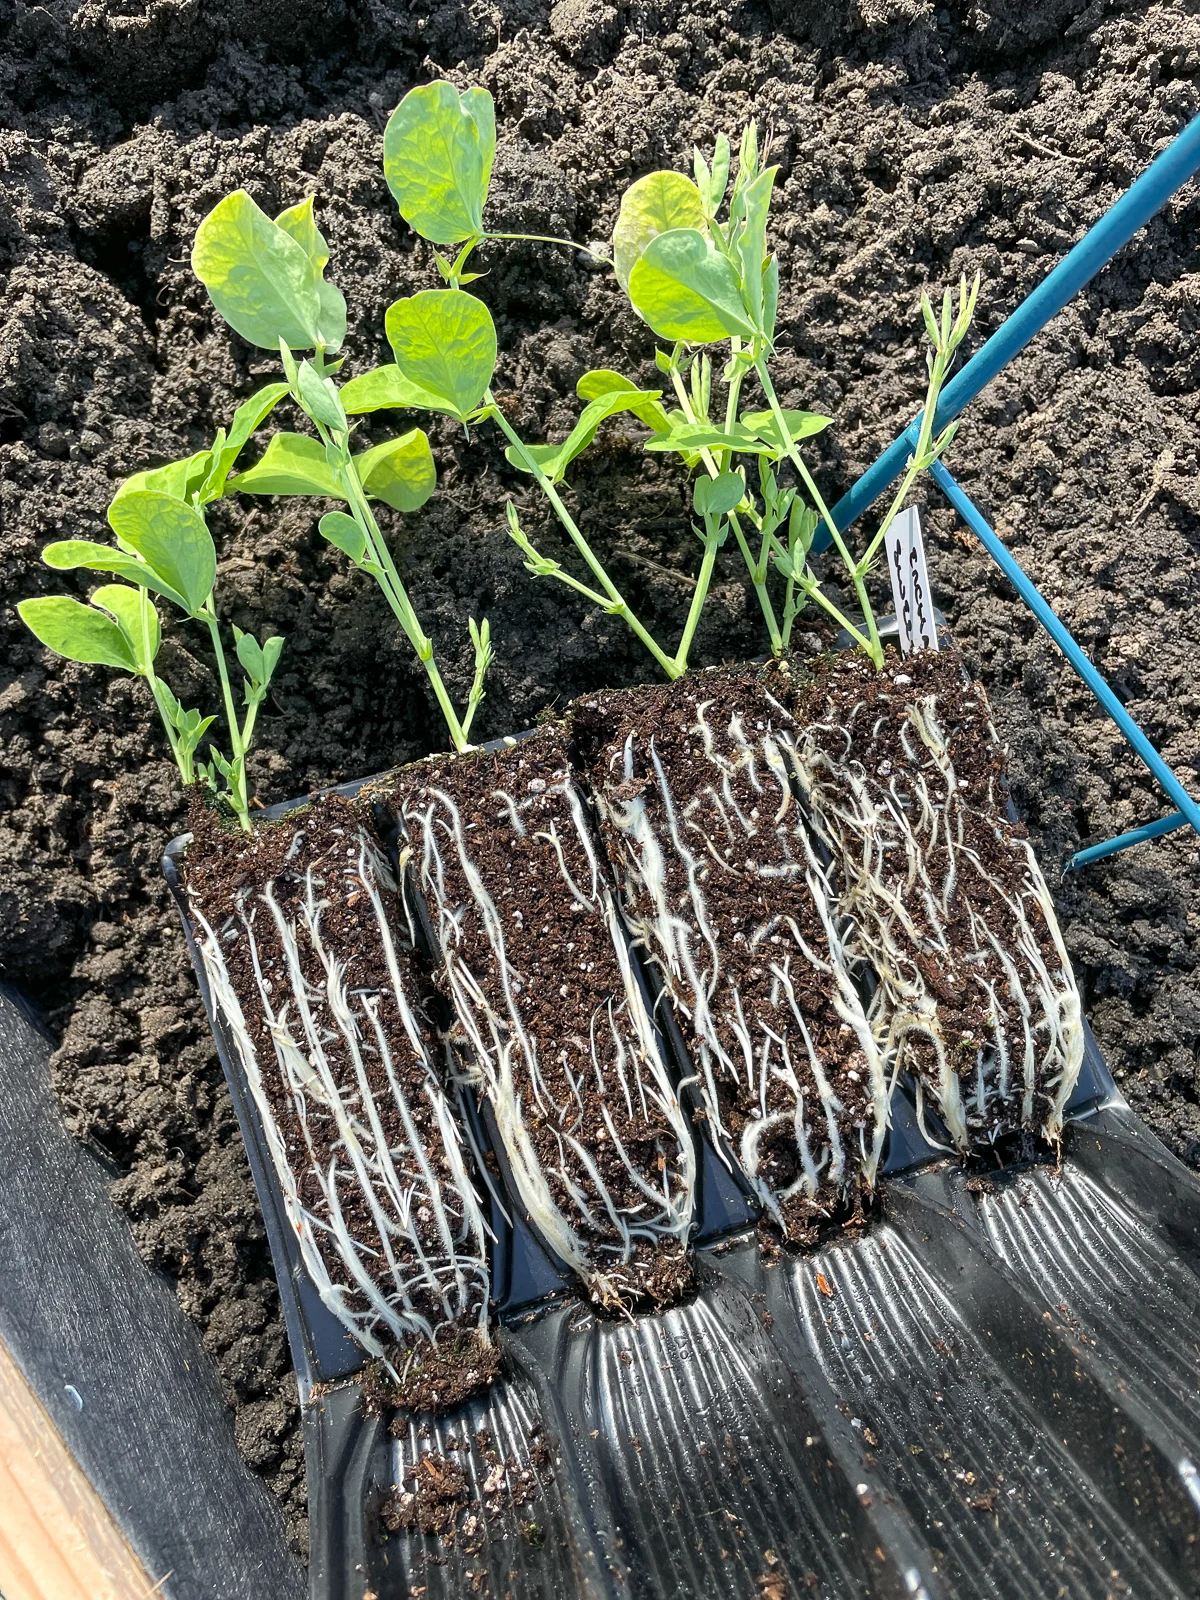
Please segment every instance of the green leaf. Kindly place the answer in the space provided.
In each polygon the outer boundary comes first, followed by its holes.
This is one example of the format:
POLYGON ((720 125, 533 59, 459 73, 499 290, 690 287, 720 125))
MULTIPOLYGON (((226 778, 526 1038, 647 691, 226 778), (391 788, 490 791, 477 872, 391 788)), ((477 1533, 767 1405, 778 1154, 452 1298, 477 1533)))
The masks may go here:
POLYGON ((348 556, 356 566, 364 564, 367 554, 365 534, 353 517, 341 512, 329 512, 322 517, 318 525, 321 535, 348 556))
POLYGON ((704 449, 722 448, 741 453, 758 454, 776 454, 776 447, 737 425, 730 432, 714 425, 676 422, 668 435, 660 435, 646 442, 644 448, 648 451, 677 451, 682 454, 694 453, 704 449))
POLYGON ((328 352, 340 349, 345 339, 347 324, 347 308, 343 292, 332 283, 322 279, 318 282, 319 326, 324 347, 328 352))
MULTIPOLYGON (((602 394, 586 407, 566 440, 561 445, 525 447, 552 483, 560 482, 571 462, 589 446, 603 421, 621 412, 632 411, 638 406, 658 401, 658 391, 641 391, 633 387, 612 389, 602 394)), ((509 446, 504 453, 511 464, 524 472, 529 470, 515 446, 509 446)))
POLYGON ((553 483, 560 480, 553 475, 559 460, 562 446, 551 444, 524 444, 521 451, 511 445, 505 448, 505 457, 515 469, 525 472, 531 471, 525 460, 526 455, 532 459, 553 483))
POLYGON ((259 461, 229 481, 229 492, 291 496, 308 495, 345 499, 345 494, 327 461, 324 446, 314 437, 288 432, 278 432, 269 439, 266 450, 259 461))
POLYGON ((386 442, 355 456, 354 463, 360 482, 367 494, 403 512, 412 512, 424 505, 436 488, 436 470, 426 434, 421 429, 414 429, 398 438, 386 442))
POLYGON ((322 273, 329 260, 328 245, 316 226, 314 214, 314 196, 309 196, 302 202, 281 212, 275 219, 275 224, 296 241, 304 251, 318 274, 322 273))
POLYGON ((762 273, 762 294, 763 298, 762 329, 768 340, 773 339, 777 315, 779 294, 779 259, 773 255, 767 261, 762 273))
POLYGON ((53 543, 43 548, 42 560, 54 570, 72 570, 80 568, 109 573, 123 578, 135 585, 148 588, 168 599, 184 611, 189 610, 186 598, 134 554, 84 540, 68 540, 53 543))
POLYGON ((116 492, 117 496, 135 492, 152 491, 167 494, 182 501, 190 500, 191 495, 202 488, 212 468, 212 452, 200 451, 187 458, 133 474, 120 484, 116 492))
POLYGON ((694 503, 697 514, 720 517, 735 509, 740 503, 745 493, 745 483, 739 474, 727 471, 720 474, 717 478, 705 477, 698 480, 694 487, 694 503))
POLYGON ((158 653, 161 635, 158 614, 152 602, 142 591, 122 584, 102 585, 90 597, 91 604, 102 608, 114 617, 132 652, 139 673, 145 674, 158 653), (146 649, 148 635, 149 654, 146 649))
POLYGON ((25 600, 18 603, 17 610, 22 620, 42 644, 66 659, 85 664, 102 664, 129 672, 137 672, 137 662, 123 631, 114 620, 92 607, 66 596, 53 596, 25 600))
POLYGON ((236 409, 229 434, 219 450, 214 447, 215 463, 201 490, 202 503, 219 498, 224 494, 228 477, 246 443, 279 401, 289 393, 289 385, 285 383, 266 385, 236 409))
POLYGON ((192 253, 192 266, 218 311, 247 342, 275 351, 281 338, 291 348, 336 347, 341 343, 335 316, 331 325, 328 306, 322 307, 321 276, 302 244, 266 216, 245 190, 238 190, 219 203, 200 223, 192 253))
POLYGON ((439 410, 443 408, 437 396, 411 382, 393 365, 375 369, 350 380, 341 388, 340 397, 347 414, 354 415, 385 408, 439 410))
POLYGON ((756 331, 742 303, 740 287, 732 266, 703 233, 690 228, 660 234, 650 242, 633 268, 629 284, 630 299, 637 312, 659 336, 695 344, 715 342, 734 335, 751 338, 756 331))
MULTIPOLYGON (((576 391, 580 398, 590 401, 614 391, 636 394, 644 393, 630 380, 610 369, 595 369, 584 374, 576 385, 576 391)), ((666 413, 657 398, 629 406, 630 412, 655 432, 667 432, 670 426, 666 413)))
POLYGON ((347 427, 346 415, 340 401, 337 388, 331 379, 319 375, 314 367, 305 359, 299 364, 297 388, 304 408, 313 419, 322 423, 328 428, 345 431, 347 427))
POLYGON ((264 667, 262 649, 253 636, 234 625, 234 631, 237 657, 244 671, 253 685, 262 682, 264 667))
POLYGON ((497 349, 495 328, 489 310, 480 300, 460 290, 428 290, 395 302, 386 310, 385 329, 402 376, 432 397, 431 409, 442 410, 464 422, 478 408, 495 368, 497 349))
POLYGON ((264 685, 269 684, 274 675, 284 648, 285 640, 283 636, 278 635, 265 640, 262 647, 263 655, 264 675, 262 681, 264 685))
POLYGON ((661 170, 639 179, 623 195, 613 237, 615 273, 622 287, 628 291, 633 268, 651 241, 660 234, 681 229, 705 230, 706 222, 703 201, 697 186, 678 172, 661 170))
MULTIPOLYGON (((772 411, 745 413, 740 419, 741 427, 771 446, 771 450, 781 455, 787 454, 787 444, 783 441, 772 411)), ((796 410, 783 410, 783 416, 787 425, 790 440, 794 442, 820 433, 831 424, 831 418, 820 414, 796 410)))
POLYGON ((451 83, 441 81, 411 90, 391 115, 384 134, 384 175, 402 216, 422 237, 439 244, 455 244, 483 232, 482 214, 495 153, 495 122, 491 96, 478 87, 461 96, 451 83))
POLYGON ((762 330, 764 317, 763 271, 766 260, 766 229, 770 200, 777 168, 771 168, 761 174, 746 188, 744 197, 745 225, 738 238, 738 251, 742 264, 742 278, 746 308, 756 326, 762 330))
POLYGON ((216 573, 216 550, 201 513, 194 508, 161 493, 137 492, 120 496, 110 504, 107 515, 110 526, 127 547, 131 548, 170 589, 184 598, 186 610, 193 615, 199 612, 212 590, 216 573))

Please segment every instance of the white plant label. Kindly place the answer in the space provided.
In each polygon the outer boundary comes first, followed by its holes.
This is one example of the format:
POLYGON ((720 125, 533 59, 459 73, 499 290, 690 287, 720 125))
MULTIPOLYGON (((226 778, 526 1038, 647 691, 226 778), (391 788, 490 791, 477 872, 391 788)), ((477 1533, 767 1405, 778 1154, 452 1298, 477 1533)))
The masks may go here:
POLYGON ((939 650, 938 640, 918 511, 914 506, 900 512, 890 526, 885 541, 901 650, 906 655, 922 649, 939 650))

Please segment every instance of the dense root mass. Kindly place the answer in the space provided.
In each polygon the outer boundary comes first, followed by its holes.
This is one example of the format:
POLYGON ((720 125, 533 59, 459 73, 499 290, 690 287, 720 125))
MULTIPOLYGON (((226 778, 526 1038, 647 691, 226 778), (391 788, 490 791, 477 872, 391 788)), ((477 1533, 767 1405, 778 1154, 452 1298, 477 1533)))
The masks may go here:
POLYGON ((616 1305, 647 1297, 661 1302, 675 1297, 689 1279, 686 1244, 693 1217, 696 1147, 666 1069, 631 963, 609 883, 557 734, 550 729, 501 752, 446 759, 409 772, 398 799, 419 882, 431 912, 461 1048, 489 1103, 520 1198, 552 1247, 583 1278, 598 1302, 616 1305))
POLYGON ((887 1099, 883 1056, 856 983, 858 965, 850 931, 838 921, 826 872, 813 849, 793 791, 793 719, 755 668, 693 674, 678 683, 581 702, 572 714, 579 748, 587 765, 627 916, 684 1020, 708 1124, 786 1236, 799 1241, 841 1205, 856 1182, 873 1183, 886 1128, 887 1099))
POLYGON ((485 1225, 466 1167, 452 1103, 434 1070, 413 962, 396 923, 396 884, 369 822, 354 804, 330 796, 248 838, 226 834, 206 815, 197 816, 186 872, 190 903, 212 1002, 233 1043, 262 1123, 274 1172, 306 1268, 325 1303, 365 1348, 379 1357, 398 1345, 466 1335, 487 1344, 488 1278, 485 1225))
POLYGON ((835 859, 843 910, 856 920, 881 982, 900 1059, 935 1105, 959 1150, 1022 1127, 1057 1139, 1066 1102, 1079 1074, 1084 1046, 1080 999, 1045 880, 1022 830, 1007 814, 1003 756, 982 688, 969 682, 956 652, 890 658, 881 675, 859 654, 832 658, 797 698, 799 756, 814 825, 835 859))

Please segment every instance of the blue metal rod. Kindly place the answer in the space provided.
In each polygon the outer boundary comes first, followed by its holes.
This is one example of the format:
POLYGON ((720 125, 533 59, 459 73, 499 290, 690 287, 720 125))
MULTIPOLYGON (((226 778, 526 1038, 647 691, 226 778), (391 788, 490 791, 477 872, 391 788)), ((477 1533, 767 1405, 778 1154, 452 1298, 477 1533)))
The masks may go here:
POLYGON ((1070 663, 1080 675, 1187 822, 1200 834, 1200 805, 1188 793, 1071 634, 987 522, 974 503, 939 460, 930 469, 932 477, 999 566, 1070 663))
MULTIPOLYGON (((1112 258, 1200 166, 1200 118, 1196 116, 989 339, 943 391, 935 420, 937 430, 954 418, 1112 258)), ((834 506, 831 514, 840 531, 845 529, 903 473, 917 434, 905 430, 834 506)), ((813 550, 823 550, 831 542, 828 528, 821 527, 813 542, 813 550)))
POLYGON ((1168 816, 1078 852, 1071 857, 1064 868, 1065 873, 1074 871, 1086 865, 1147 841, 1162 836, 1187 825, 1187 818, 1176 812, 1168 816))

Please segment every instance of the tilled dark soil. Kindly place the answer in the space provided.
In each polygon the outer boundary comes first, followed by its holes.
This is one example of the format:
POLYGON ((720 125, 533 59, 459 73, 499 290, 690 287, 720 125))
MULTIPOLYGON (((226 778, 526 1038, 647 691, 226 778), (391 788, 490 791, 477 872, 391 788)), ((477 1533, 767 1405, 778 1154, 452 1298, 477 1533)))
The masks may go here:
MULTIPOLYGON (((845 486, 917 408, 917 292, 979 267, 986 279, 977 332, 994 327, 1200 105, 1200 18, 1192 1, 979 0, 938 9, 928 0, 758 0, 752 4, 395 0, 0 1, 0 490, 5 668, 0 676, 0 972, 42 1001, 63 1040, 54 1067, 69 1126, 104 1150, 123 1173, 114 1190, 148 1259, 173 1276, 219 1367, 244 1451, 286 1502, 302 1539, 302 1457, 294 1393, 260 1217, 157 857, 185 813, 143 693, 105 672, 52 662, 17 624, 12 601, 57 586, 36 559, 51 536, 99 534, 113 485, 132 469, 203 445, 266 368, 215 320, 186 263, 195 223, 237 184, 277 208, 313 190, 352 315, 348 372, 383 359, 382 312, 389 300, 432 282, 428 256, 397 220, 379 171, 385 113, 411 84, 445 69, 494 92, 502 136, 491 219, 496 227, 604 238, 630 178, 686 158, 692 139, 758 116, 783 167, 773 235, 783 255, 779 384, 784 401, 831 412, 821 468, 830 491, 845 486)), ((1189 188, 969 413, 952 464, 1186 782, 1200 770, 1200 540, 1197 201, 1189 188)), ((1181 833, 1059 885, 1057 864, 1073 847, 1161 814, 1160 800, 1139 765, 950 513, 930 509, 934 586, 1011 747, 1015 793, 1048 870, 1094 1026, 1129 1097, 1173 1149, 1200 1166, 1197 844, 1181 833)), ((442 742, 423 680, 377 592, 344 571, 302 502, 219 507, 223 592, 233 619, 290 635, 252 775, 263 802, 412 758, 442 742)), ((443 489, 397 536, 422 614, 461 702, 469 679, 466 615, 486 609, 499 650, 480 732, 505 732, 584 691, 639 681, 647 664, 618 621, 589 614, 561 588, 533 584, 502 528, 506 468, 492 434, 465 439, 446 424, 434 433, 443 489)), ((619 365, 652 380, 651 343, 610 280, 552 248, 522 246, 485 264, 503 349, 498 384, 529 436, 566 430, 574 379, 590 365, 619 365)), ((679 627, 694 555, 678 475, 616 441, 575 469, 584 523, 649 621, 679 627)), ((728 551, 694 660, 742 656, 762 646, 751 598, 728 551)), ((174 630, 163 654, 177 687, 211 697, 213 677, 196 635, 174 630)))

